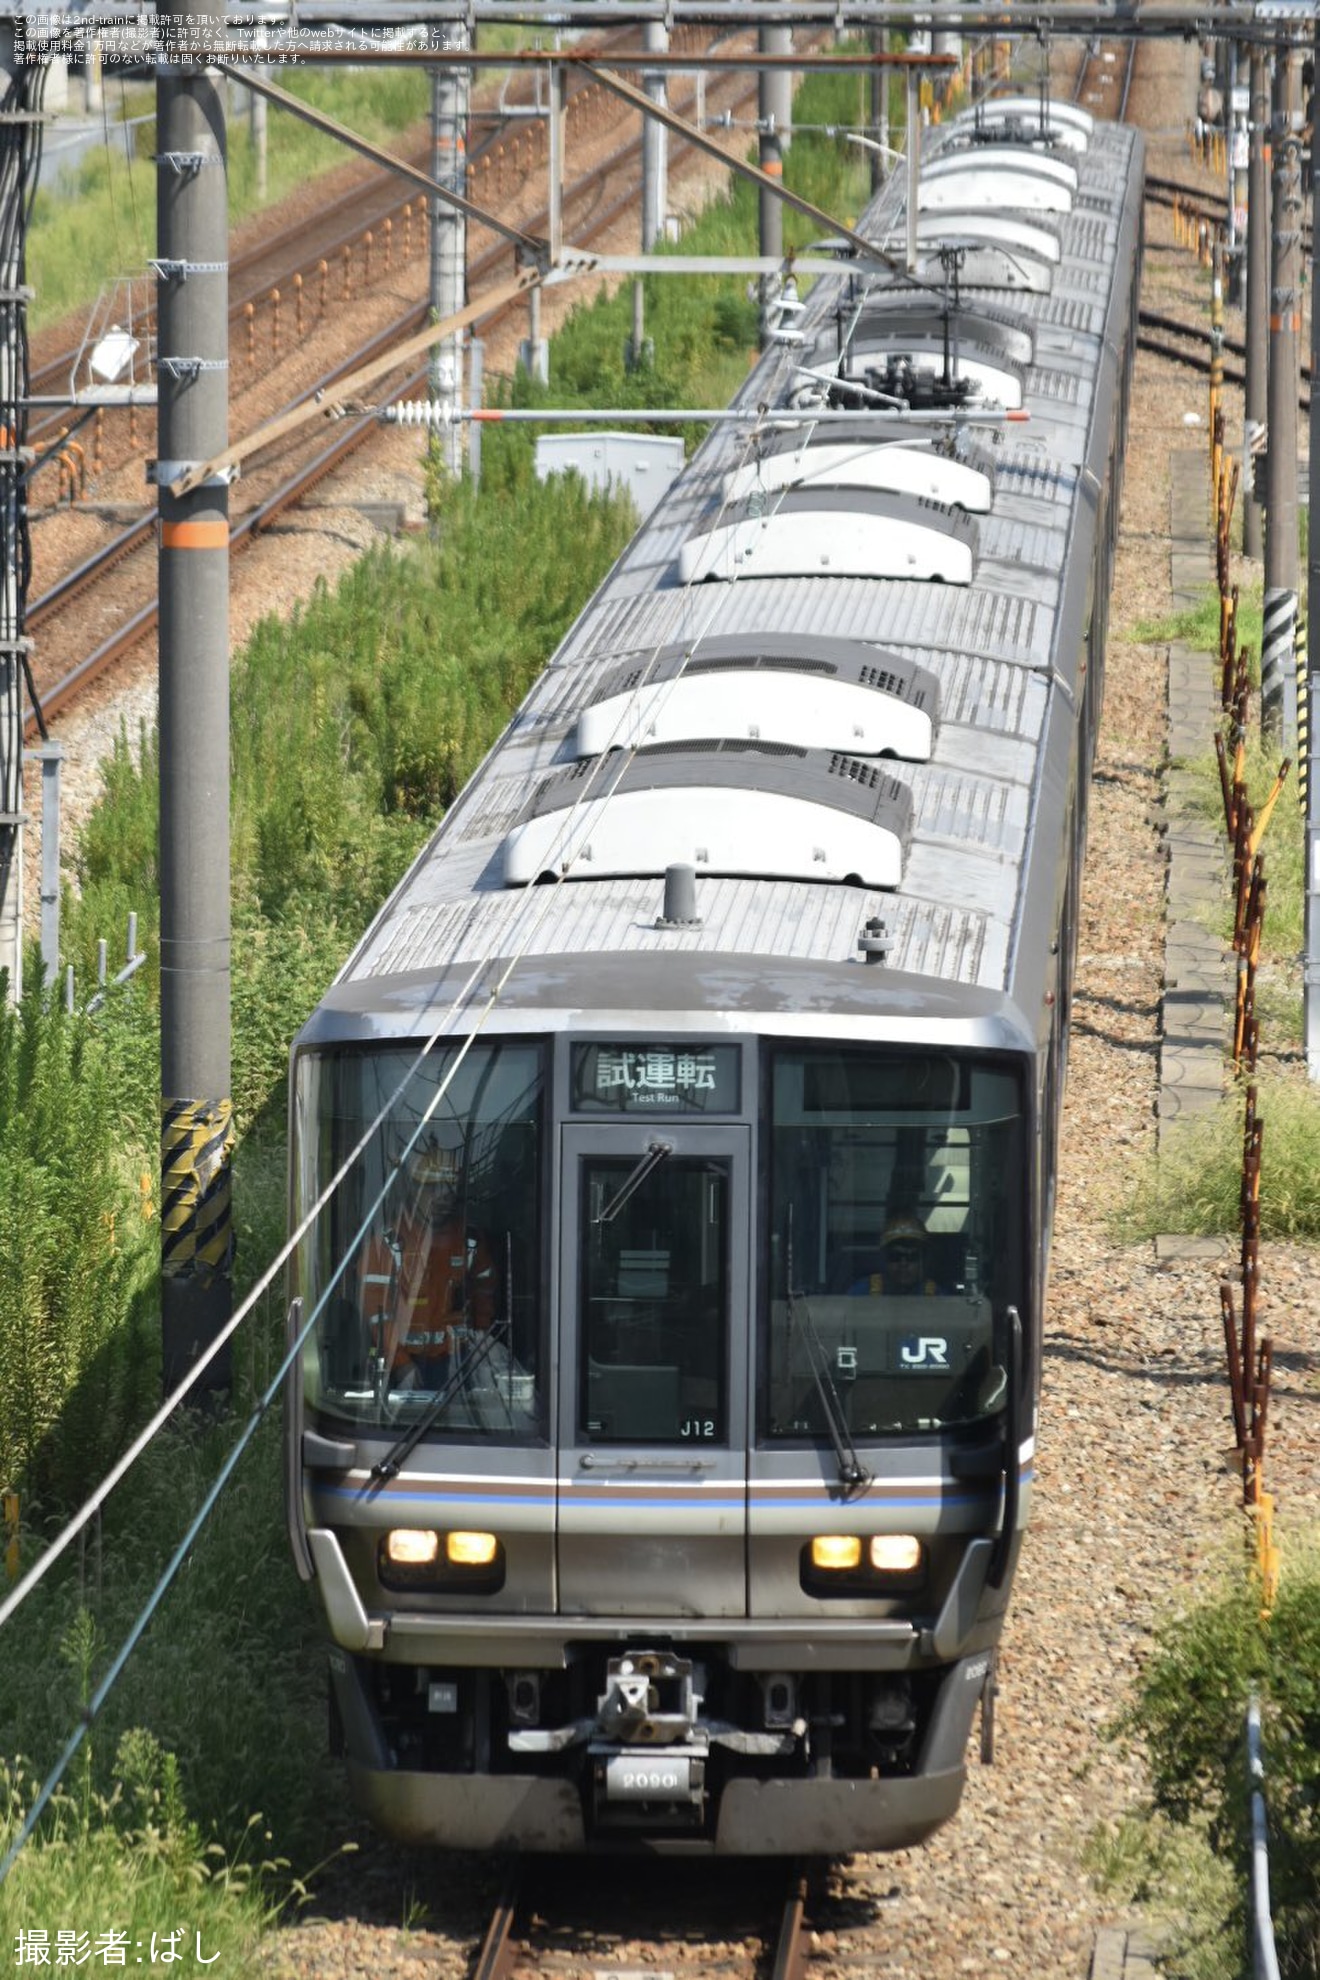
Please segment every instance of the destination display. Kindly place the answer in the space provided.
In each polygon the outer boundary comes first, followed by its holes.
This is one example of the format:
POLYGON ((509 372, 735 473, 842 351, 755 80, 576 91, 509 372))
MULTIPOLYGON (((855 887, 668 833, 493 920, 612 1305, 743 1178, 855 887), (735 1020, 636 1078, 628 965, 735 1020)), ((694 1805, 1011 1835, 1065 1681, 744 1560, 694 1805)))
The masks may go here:
POLYGON ((572 1047, 572 1106, 578 1112, 728 1114, 739 1110, 739 1048, 735 1045, 698 1046, 647 1043, 631 1044, 593 1044, 572 1047))

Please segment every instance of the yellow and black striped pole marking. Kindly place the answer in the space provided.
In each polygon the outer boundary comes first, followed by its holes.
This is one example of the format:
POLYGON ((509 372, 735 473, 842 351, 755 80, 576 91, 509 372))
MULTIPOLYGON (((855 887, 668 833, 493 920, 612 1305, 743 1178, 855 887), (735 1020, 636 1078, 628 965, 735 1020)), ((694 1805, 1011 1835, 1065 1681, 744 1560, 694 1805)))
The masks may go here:
POLYGON ((1295 626, 1294 641, 1297 693, 1297 727, 1298 799, 1302 809, 1306 811, 1308 786, 1309 689, 1308 668, 1308 636, 1305 618, 1299 611, 1295 626))
POLYGON ((232 1251, 231 1189, 231 1157, 234 1141, 231 1100, 208 1101, 168 1100, 162 1107, 162 1185, 161 1192, 162 1272, 170 1278, 198 1274, 207 1280, 227 1267, 232 1251))

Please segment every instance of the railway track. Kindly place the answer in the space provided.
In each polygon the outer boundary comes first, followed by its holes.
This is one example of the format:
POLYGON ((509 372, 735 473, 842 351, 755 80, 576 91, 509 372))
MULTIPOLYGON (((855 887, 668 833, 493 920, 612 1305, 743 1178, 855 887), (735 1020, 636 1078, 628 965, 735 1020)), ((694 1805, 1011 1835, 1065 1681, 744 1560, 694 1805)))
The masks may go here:
MULTIPOLYGON (((92 683, 128 657, 156 628, 154 545, 156 510, 147 509, 62 576, 28 607, 27 626, 43 633, 34 657, 38 696, 47 719, 60 715, 92 683), (107 578, 130 597, 119 606, 112 630, 91 642, 63 628, 107 578), (42 664, 44 650, 79 656, 55 675, 42 664), (133 578, 132 568, 150 564, 149 575, 133 578)), ((231 549, 241 551, 375 434, 374 420, 346 422, 328 445, 318 429, 251 465, 242 487, 253 496, 233 521, 231 549)), ((574 240, 589 247, 634 207, 639 194, 641 142, 639 134, 631 134, 603 162, 598 159, 564 190, 564 214, 574 240)), ((424 325, 427 304, 420 300, 277 406, 259 389, 253 411, 244 413, 245 397, 236 397, 235 410, 249 431, 314 396, 424 325)), ((511 266, 511 249, 501 240, 491 242, 471 260, 469 274, 475 294, 501 280, 511 266)), ((711 109, 741 109, 757 87, 731 77, 721 92, 707 91, 711 109)), ((425 380, 425 368, 413 368, 382 395, 382 401, 416 392, 425 380)), ((487 336, 512 314, 512 304, 483 319, 479 329, 487 336)), ((533 230, 546 227, 547 213, 542 208, 521 216, 533 230)), ((249 363, 255 389, 266 383, 255 363, 249 363)), ((683 147, 677 147, 672 166, 681 170, 683 147)), ((35 714, 28 716, 27 735, 37 727, 35 714)), ((629 123, 628 111, 621 109, 617 122, 629 123)))
MULTIPOLYGON (((1207 324, 1194 325, 1158 312, 1143 309, 1139 313, 1139 344, 1141 348, 1208 377, 1212 369, 1211 334, 1207 324)), ((1245 346, 1241 339, 1224 335, 1221 347, 1227 358, 1245 359, 1245 346)), ((1245 385, 1245 371, 1239 366, 1226 361, 1223 368, 1224 381, 1237 385, 1245 385)), ((1310 365, 1302 363, 1299 375, 1304 387, 1300 402, 1304 408, 1309 408, 1310 365)))
POLYGON ((1135 70, 1137 44, 1134 37, 1085 45, 1073 90, 1073 102, 1098 118, 1120 122, 1125 119, 1135 70))
POLYGON ((733 1980, 805 1980, 812 1967, 814 1929, 830 1916, 825 1860, 757 1865, 650 1865, 648 1875, 630 1876, 626 1893, 594 1871, 578 1868, 566 1881, 562 1872, 525 1859, 512 1865, 496 1899, 472 1970, 472 1980, 508 1980, 529 1970, 557 1975, 592 1970, 600 1980, 637 1973, 727 1975, 733 1980))

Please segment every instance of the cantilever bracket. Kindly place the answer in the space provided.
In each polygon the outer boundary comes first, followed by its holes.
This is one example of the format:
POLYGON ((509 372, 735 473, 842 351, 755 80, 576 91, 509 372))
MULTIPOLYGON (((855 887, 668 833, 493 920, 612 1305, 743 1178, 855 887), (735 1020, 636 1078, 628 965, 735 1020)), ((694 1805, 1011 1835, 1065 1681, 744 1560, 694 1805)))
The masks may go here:
POLYGON ((153 155, 152 162, 158 164, 166 164, 180 177, 207 167, 219 165, 222 161, 218 156, 198 151, 169 151, 153 155))
POLYGON ((151 258, 148 263, 160 279, 167 281, 184 280, 190 275, 201 274, 228 274, 229 265, 228 261, 198 262, 179 259, 151 258))
POLYGON ((190 382, 196 379, 200 374, 208 372, 227 372, 229 368, 228 359, 210 359, 194 356, 158 356, 156 361, 157 371, 162 371, 177 381, 190 382))

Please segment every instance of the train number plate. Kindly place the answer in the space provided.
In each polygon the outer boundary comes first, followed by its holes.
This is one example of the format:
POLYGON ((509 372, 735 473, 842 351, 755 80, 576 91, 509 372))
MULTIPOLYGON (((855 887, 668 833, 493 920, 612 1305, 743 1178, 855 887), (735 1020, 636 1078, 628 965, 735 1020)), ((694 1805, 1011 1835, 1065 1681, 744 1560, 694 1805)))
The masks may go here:
POLYGON ((609 1801, 686 1801, 700 1798, 702 1769, 697 1769, 698 1778, 694 1780, 693 1763, 688 1755, 617 1754, 606 1762, 605 1793, 609 1801))

